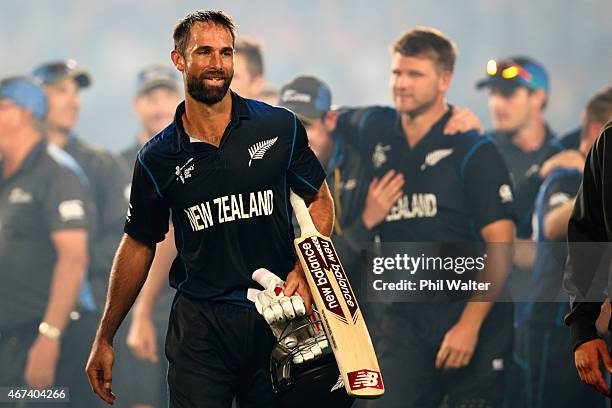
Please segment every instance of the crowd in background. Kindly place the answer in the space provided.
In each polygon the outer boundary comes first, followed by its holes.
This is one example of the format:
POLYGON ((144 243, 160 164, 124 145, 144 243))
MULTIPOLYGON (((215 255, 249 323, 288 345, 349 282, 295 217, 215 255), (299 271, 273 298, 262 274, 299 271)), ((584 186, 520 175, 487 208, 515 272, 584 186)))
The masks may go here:
MULTIPOLYGON (((83 371, 105 299, 111 265, 129 209, 130 178, 140 148, 169 124, 183 95, 180 74, 170 65, 146 65, 139 73, 132 105, 140 127, 131 145, 117 155, 85 142, 73 131, 79 118, 81 92, 86 92, 94 74, 70 59, 43 63, 19 77, 4 78, 0 84, 0 165, 4 171, 0 185, 0 354, 4 363, 0 371, 0 385, 69 386, 73 406, 101 405, 88 385, 83 371)), ((509 281, 527 282, 542 291, 560 291, 563 253, 546 253, 543 243, 564 241, 567 223, 580 182, 585 157, 604 124, 612 118, 612 86, 603 83, 576 118, 583 117, 573 133, 557 136, 544 117, 551 83, 546 68, 533 56, 507 56, 481 63, 487 68, 477 86, 487 93, 493 129, 485 129, 469 110, 449 108, 446 120, 455 115, 460 128, 446 128, 447 138, 471 128, 479 139, 491 141, 496 153, 482 159, 485 164, 500 158, 513 189, 499 192, 503 200, 512 201, 516 248, 509 281)), ((278 89, 265 81, 264 59, 259 43, 245 38, 236 40, 234 76, 231 89, 240 95, 293 109, 306 127, 310 145, 327 172, 327 179, 335 204, 334 241, 356 287, 360 281, 359 252, 363 243, 386 237, 380 225, 394 215, 402 217, 415 206, 404 192, 412 179, 399 171, 385 171, 392 144, 386 137, 396 123, 395 109, 378 107, 333 107, 332 88, 321 79, 301 73, 278 89)), ((605 400, 579 381, 573 364, 572 343, 562 317, 569 311, 566 302, 538 302, 537 291, 533 302, 513 305, 512 322, 489 340, 493 347, 510 349, 504 366, 492 368, 503 373, 506 386, 504 405, 513 407, 578 406, 603 406, 605 400)), ((116 405, 128 407, 166 406, 164 338, 173 291, 164 279, 149 279, 117 338, 114 391, 121 397, 116 405)), ((395 108, 429 96, 420 94, 411 81, 419 81, 418 75, 397 66, 391 73, 395 108)), ((401 346, 383 343, 400 330, 398 321, 384 323, 382 306, 372 303, 365 306, 375 344, 384 350, 401 346)), ((177 253, 171 228, 164 241, 158 245, 150 276, 166 276, 177 253)), ((388 241, 428 240, 420 236, 392 237, 388 241)), ((492 168, 472 170, 485 178, 497 171, 492 168)), ((470 173, 468 164, 459 171, 470 173)), ((476 194, 481 187, 471 182, 476 194)), ((602 310, 602 321, 610 313, 602 310)), ((454 87, 476 85, 455 83, 454 87)), ((451 239, 438 236, 429 240, 451 239)), ((389 384, 401 383, 390 378, 389 384)))

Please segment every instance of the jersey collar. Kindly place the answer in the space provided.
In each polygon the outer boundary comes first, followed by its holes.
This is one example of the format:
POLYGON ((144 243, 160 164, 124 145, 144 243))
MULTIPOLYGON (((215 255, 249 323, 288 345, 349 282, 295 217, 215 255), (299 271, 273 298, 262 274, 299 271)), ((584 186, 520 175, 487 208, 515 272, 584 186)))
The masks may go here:
MULTIPOLYGON (((182 101, 177 107, 174 119, 174 127, 177 134, 176 142, 179 150, 192 151, 198 150, 205 146, 211 146, 206 143, 191 143, 189 135, 185 131, 182 119, 183 115, 185 112, 185 101, 182 101)), ((230 124, 227 126, 232 127, 237 125, 241 120, 250 119, 251 115, 246 100, 230 90, 232 100, 232 110, 230 124)))

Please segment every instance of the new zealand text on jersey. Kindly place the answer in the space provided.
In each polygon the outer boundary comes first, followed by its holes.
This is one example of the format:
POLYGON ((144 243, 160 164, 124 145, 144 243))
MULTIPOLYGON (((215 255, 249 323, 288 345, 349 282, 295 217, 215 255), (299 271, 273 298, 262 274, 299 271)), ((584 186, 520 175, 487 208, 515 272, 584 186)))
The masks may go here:
POLYGON ((220 224, 222 223, 262 216, 268 216, 272 214, 273 210, 273 190, 251 192, 247 194, 236 194, 223 196, 183 209, 188 218, 193 231, 199 231, 211 227, 216 223, 220 224))
POLYGON ((410 202, 408 195, 403 195, 391 209, 385 220, 388 222, 404 219, 421 218, 431 218, 436 216, 437 212, 437 198, 435 194, 427 193, 414 193, 410 202))

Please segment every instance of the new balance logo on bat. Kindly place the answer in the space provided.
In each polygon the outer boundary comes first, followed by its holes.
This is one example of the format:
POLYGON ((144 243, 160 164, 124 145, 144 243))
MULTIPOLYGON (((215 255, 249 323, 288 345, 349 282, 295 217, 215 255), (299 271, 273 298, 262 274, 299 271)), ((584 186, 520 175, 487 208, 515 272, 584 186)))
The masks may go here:
POLYGON ((248 150, 250 158, 248 165, 250 167, 253 160, 257 160, 262 159, 266 152, 275 144, 279 137, 274 137, 276 138, 265 140, 266 141, 261 141, 251 146, 248 150))
POLYGON ((382 379, 379 372, 364 369, 348 373, 349 383, 351 390, 356 390, 366 388, 372 388, 383 389, 382 379))

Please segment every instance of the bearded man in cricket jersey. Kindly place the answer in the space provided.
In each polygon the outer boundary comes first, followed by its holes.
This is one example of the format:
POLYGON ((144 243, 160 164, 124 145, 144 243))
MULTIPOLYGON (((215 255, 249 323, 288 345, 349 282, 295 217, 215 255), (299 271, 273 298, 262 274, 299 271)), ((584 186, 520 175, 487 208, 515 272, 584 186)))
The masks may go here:
POLYGON ((275 339, 266 322, 247 298, 247 289, 259 287, 250 277, 254 270, 265 266, 285 280, 284 295, 292 299, 281 308, 286 318, 310 311, 312 299, 292 246, 293 234, 289 188, 303 197, 310 206, 310 213, 318 230, 329 236, 333 222, 333 204, 325 179, 325 173, 308 144, 305 130, 291 111, 241 97, 229 89, 233 74, 234 26, 232 19, 222 12, 199 11, 186 16, 175 27, 172 61, 183 76, 186 100, 178 106, 173 123, 152 139, 139 152, 134 170, 129 211, 123 238, 114 260, 107 303, 86 369, 93 389, 108 404, 116 399, 112 391, 113 336, 140 291, 155 253, 155 243, 163 241, 171 212, 178 254, 170 271, 170 282, 177 290, 170 317, 166 348, 169 363, 168 378, 170 404, 174 407, 228 407, 235 397, 239 407, 275 407, 279 403, 270 386, 269 357, 275 339))

